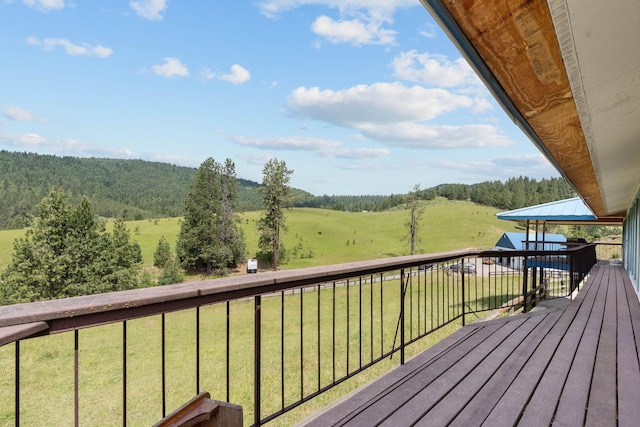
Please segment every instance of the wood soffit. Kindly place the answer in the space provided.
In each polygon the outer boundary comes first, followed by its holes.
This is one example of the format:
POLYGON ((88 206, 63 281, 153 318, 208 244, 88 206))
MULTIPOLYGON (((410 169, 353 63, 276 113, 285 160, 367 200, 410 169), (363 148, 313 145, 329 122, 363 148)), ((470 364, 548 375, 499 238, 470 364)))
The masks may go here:
POLYGON ((606 216, 606 210, 587 146, 556 37, 551 17, 546 1, 506 0, 451 0, 443 3, 504 90, 538 137, 570 183, 577 189, 587 204, 597 216, 606 216))

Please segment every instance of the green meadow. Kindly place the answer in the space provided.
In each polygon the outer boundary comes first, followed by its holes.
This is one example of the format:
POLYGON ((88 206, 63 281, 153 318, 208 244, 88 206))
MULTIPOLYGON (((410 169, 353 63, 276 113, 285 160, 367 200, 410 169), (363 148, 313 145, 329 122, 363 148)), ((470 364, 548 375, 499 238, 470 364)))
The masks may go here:
MULTIPOLYGON (((292 370, 285 373, 285 405, 298 398, 300 382, 310 392, 327 383, 336 369, 338 374, 370 360, 383 344, 386 350, 392 345, 399 308, 396 296, 399 283, 385 283, 384 316, 375 312, 380 305, 377 288, 363 287, 363 305, 374 311, 358 316, 358 287, 335 289, 339 316, 335 352, 339 355, 336 364, 331 362, 334 351, 330 326, 333 310, 330 290, 308 292, 263 298, 262 318, 263 414, 278 409, 282 398, 279 366, 283 359, 292 370), (286 324, 285 342, 281 343, 279 330, 281 322, 286 324), (350 296, 351 314, 346 318, 347 291, 350 296), (300 310, 300 298, 305 300, 304 311, 300 310), (301 348, 300 329, 306 338, 301 348), (304 364, 304 379, 300 375, 300 364, 304 364), (286 322, 281 317, 282 306, 285 310, 286 322), (346 347, 350 356, 344 358, 346 347)), ((409 252, 401 238, 406 232, 407 210, 351 213, 318 209, 295 209, 287 214, 288 231, 283 240, 290 259, 281 267, 288 269, 405 255, 409 252)), ((73 387, 74 333, 64 333, 22 341, 20 345, 21 425, 68 425, 73 419, 73 387)), ((114 324, 79 331, 79 425, 122 425, 122 358, 123 324, 114 324)), ((422 252, 430 253, 466 248, 491 248, 505 231, 514 231, 514 224, 496 220, 495 209, 466 202, 438 200, 426 204, 420 234, 422 252)), ((162 354, 160 349, 162 316, 156 316, 127 322, 127 395, 128 425, 149 425, 161 418, 162 354)), ((196 394, 194 309, 165 315, 167 414, 196 394)), ((250 299, 230 303, 230 401, 244 405, 245 424, 252 424, 253 360, 253 305, 250 299)), ((200 389, 210 391, 214 398, 224 400, 226 371, 225 303, 200 308, 201 357, 200 389)), ((377 377, 398 363, 398 357, 378 364, 274 421, 272 425, 290 425, 377 377)), ((180 217, 127 222, 131 235, 141 245, 145 269, 152 269, 154 249, 163 235, 174 248, 180 225, 180 217)), ((0 425, 14 424, 15 357, 16 345, 0 346, 0 425)), ((250 258, 257 250, 256 222, 261 212, 249 212, 240 215, 250 258)), ((13 240, 23 234, 24 230, 0 231, 0 270, 9 263, 13 240)), ((410 348, 407 357, 430 346, 459 327, 458 321, 437 331, 410 348)), ((451 307, 442 294, 435 298, 443 303, 437 310, 451 307)))
MULTIPOLYGON (((386 281, 382 290, 380 284, 331 288, 262 298, 262 416, 280 409, 282 400, 285 406, 300 398, 300 384, 304 384, 305 393, 310 393, 377 357, 393 347, 399 311, 398 293, 399 279, 386 281), (285 313, 284 343, 280 336, 281 310, 285 313), (336 316, 336 331, 332 332, 333 316, 336 316), (306 339, 301 343, 300 330, 306 339), (279 368, 284 361, 286 372, 279 368), (305 308, 301 312, 301 298, 305 308), (384 310, 379 312, 383 300, 384 310)), ((74 332, 23 340, 20 344, 20 426, 63 426, 71 424, 74 416, 74 332)), ((78 331, 79 401, 79 419, 82 426, 114 426, 123 424, 123 324, 112 324, 78 331)), ((162 418, 162 315, 127 321, 126 343, 127 361, 127 423, 136 426, 150 425, 162 418)), ((168 413, 196 394, 196 311, 191 309, 164 315, 166 408, 168 413)), ((229 376, 230 380, 229 401, 242 405, 246 424, 253 422, 253 300, 246 299, 230 302, 229 376)), ((200 389, 209 391, 214 398, 226 400, 226 304, 217 304, 200 308, 200 389)), ((291 425, 398 365, 400 357, 397 353, 392 359, 387 358, 360 374, 275 420, 269 425, 286 426, 291 425)), ((413 317, 407 318, 406 337, 425 329, 426 317, 435 309, 440 320, 448 318, 447 313, 460 313, 460 307, 442 287, 437 287, 420 319, 416 315, 418 302, 427 298, 424 287, 419 291, 417 285, 410 288, 413 317)), ((13 425, 15 419, 13 394, 15 389, 15 345, 0 346, 0 425, 13 425)), ((407 359, 429 347, 461 326, 458 320, 438 330, 407 349, 407 359)))
MULTIPOLYGON (((287 231, 282 240, 288 255, 288 261, 282 265, 281 269, 289 269, 406 255, 409 249, 401 239, 406 233, 405 222, 408 216, 408 211, 401 209, 379 212, 360 212, 354 213, 312 208, 296 208, 287 213, 287 231)), ((515 223, 498 220, 495 216, 497 209, 468 202, 450 201, 439 198, 426 204, 419 234, 423 254, 466 248, 491 248, 505 231, 515 231, 515 223)), ((154 252, 160 237, 164 236, 174 249, 180 226, 180 218, 164 218, 152 220, 132 221, 127 223, 132 239, 138 241, 142 250, 144 267, 152 269, 154 252)), ((247 258, 253 257, 257 251, 257 234, 255 225, 262 212, 257 211, 239 214, 247 245, 247 258)), ((4 270, 10 262, 14 238, 24 235, 24 230, 1 230, 0 235, 0 271, 4 270)))

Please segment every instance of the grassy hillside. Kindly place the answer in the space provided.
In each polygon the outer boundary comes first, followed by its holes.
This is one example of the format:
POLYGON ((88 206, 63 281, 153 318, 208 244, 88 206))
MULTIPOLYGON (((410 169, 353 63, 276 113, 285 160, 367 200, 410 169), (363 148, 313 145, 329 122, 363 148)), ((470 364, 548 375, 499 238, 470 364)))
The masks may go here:
MULTIPOLYGON (((287 214, 288 231, 283 240, 291 259, 282 268, 287 269, 404 255, 408 254, 408 249, 401 240, 406 231, 404 224, 408 216, 408 211, 400 209, 383 212, 370 212, 352 213, 310 208, 296 208, 287 214)), ((514 231, 514 223, 496 220, 494 208, 480 206, 470 202, 450 201, 440 199, 426 203, 420 233, 423 252, 430 253, 470 247, 491 248, 504 231, 514 231)), ((133 239, 137 240, 142 248, 144 265, 148 267, 153 265, 153 254, 161 236, 165 237, 173 249, 180 227, 180 218, 163 218, 165 219, 131 221, 127 223, 133 239)), ((248 258, 257 252, 257 235, 255 225, 260 216, 260 211, 241 213, 242 225, 247 242, 248 258)), ((0 270, 4 270, 10 261, 14 239, 24 234, 24 230, 0 230, 0 270)))

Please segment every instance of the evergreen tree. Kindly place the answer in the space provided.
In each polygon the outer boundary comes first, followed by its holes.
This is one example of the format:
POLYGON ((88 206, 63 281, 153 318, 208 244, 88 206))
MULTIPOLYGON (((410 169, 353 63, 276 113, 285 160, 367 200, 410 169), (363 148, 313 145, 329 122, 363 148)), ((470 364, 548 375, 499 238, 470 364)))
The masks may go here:
POLYGON ((524 187, 524 183, 521 176, 519 180, 514 182, 512 187, 512 195, 510 203, 510 209, 518 209, 527 205, 525 191, 524 187))
POLYGON ((259 235, 258 245, 262 254, 270 257, 272 262, 273 269, 277 270, 280 260, 280 256, 282 251, 281 234, 286 232, 285 215, 285 210, 290 209, 292 204, 292 190, 289 183, 293 170, 287 169, 286 162, 275 159, 271 159, 265 165, 263 169, 263 180, 262 185, 258 190, 262 198, 265 211, 257 224, 259 235))
POLYGON ((243 232, 239 225, 241 221, 236 212, 238 183, 236 178, 235 165, 231 160, 227 158, 220 177, 221 197, 220 203, 221 211, 220 210, 217 232, 217 239, 222 243, 223 253, 223 257, 228 260, 228 267, 237 266, 245 256, 246 246, 243 232))
POLYGON ((162 235, 155 250, 154 255, 154 266, 160 268, 164 268, 167 262, 171 257, 171 250, 170 245, 162 235))
POLYGON ((183 281, 184 277, 182 270, 176 259, 172 255, 167 261, 162 273, 157 284, 161 285, 165 285, 181 283, 183 281))
POLYGON ((141 249, 138 243, 130 241, 130 233, 123 219, 119 218, 114 223, 112 234, 108 242, 108 250, 103 253, 103 263, 102 267, 104 272, 101 292, 110 291, 132 289, 138 287, 138 277, 142 260, 142 254, 141 249))
POLYGON ((185 214, 176 245, 176 250, 180 263, 187 268, 204 271, 208 275, 214 271, 223 272, 228 268, 236 266, 245 253, 245 246, 244 237, 238 225, 240 221, 239 217, 235 211, 237 200, 237 184, 235 178, 235 167, 232 161, 228 159, 223 167, 212 158, 208 158, 200 166, 191 184, 189 192, 185 200, 185 214))
POLYGON ((95 213, 89 200, 84 198, 75 209, 68 203, 62 190, 53 190, 41 202, 32 228, 28 230, 23 238, 16 239, 11 263, 2 275, 0 285, 0 302, 7 304, 66 297, 127 289, 137 287, 141 261, 140 247, 135 242, 131 243, 124 222, 117 222, 112 235, 104 232, 104 226, 95 213))
POLYGON ((89 294, 110 290, 103 287, 101 281, 101 271, 103 267, 99 261, 112 254, 102 254, 108 250, 109 242, 109 236, 104 234, 104 224, 100 221, 95 213, 91 204, 87 198, 83 198, 80 204, 70 213, 67 228, 66 248, 64 257, 58 257, 59 261, 68 266, 68 284, 64 290, 63 295, 67 296, 89 294))

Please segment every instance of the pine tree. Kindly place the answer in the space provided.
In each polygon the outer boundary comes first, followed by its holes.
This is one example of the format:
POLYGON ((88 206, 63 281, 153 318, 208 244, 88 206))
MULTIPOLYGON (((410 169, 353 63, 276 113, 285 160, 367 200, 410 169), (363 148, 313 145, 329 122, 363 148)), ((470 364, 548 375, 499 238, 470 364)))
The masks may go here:
POLYGON ((262 198, 265 211, 257 224, 259 235, 258 245, 263 255, 271 256, 273 269, 277 270, 280 260, 280 255, 283 250, 281 240, 281 233, 286 232, 285 215, 285 210, 290 209, 292 202, 292 190, 289 183, 293 170, 287 169, 286 162, 275 159, 271 159, 265 165, 263 169, 263 180, 262 185, 258 190, 262 198))
POLYGON ((154 255, 154 266, 160 268, 164 268, 167 262, 171 257, 171 249, 170 245, 162 235, 155 250, 154 255))
POLYGON ((182 270, 176 259, 172 255, 167 261, 158 282, 159 285, 166 285, 180 283, 183 281, 184 277, 182 270))
POLYGON ((39 214, 34 221, 33 227, 26 232, 25 237, 15 240, 12 261, 2 275, 0 285, 0 302, 6 304, 59 298, 134 288, 138 286, 141 260, 141 250, 136 242, 130 242, 128 230, 122 221, 117 221, 112 234, 104 233, 104 224, 100 221, 88 199, 84 198, 75 209, 68 202, 62 190, 53 190, 38 205, 39 214))
POLYGON ((214 271, 223 272, 228 268, 236 266, 240 259, 244 256, 245 248, 244 237, 238 225, 240 220, 235 210, 237 202, 237 184, 235 174, 235 167, 232 161, 228 159, 223 167, 212 158, 208 158, 200 166, 191 184, 189 193, 185 200, 185 214, 176 245, 176 250, 180 263, 187 268, 203 271, 208 275, 214 271))
POLYGON ((106 268, 102 284, 103 288, 100 292, 131 289, 138 287, 139 282, 138 278, 142 257, 141 249, 138 243, 130 241, 130 233, 123 219, 119 218, 114 223, 112 233, 109 240, 108 251, 102 253, 105 255, 104 265, 106 268))

